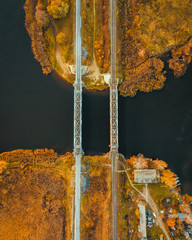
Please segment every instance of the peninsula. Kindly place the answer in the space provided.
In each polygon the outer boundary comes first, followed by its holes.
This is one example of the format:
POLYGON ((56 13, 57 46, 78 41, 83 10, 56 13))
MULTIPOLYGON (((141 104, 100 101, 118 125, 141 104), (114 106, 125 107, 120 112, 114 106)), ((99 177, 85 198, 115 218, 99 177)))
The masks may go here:
MULTIPOLYGON (((153 0, 149 1, 133 0, 119 0, 117 3, 117 59, 116 68, 119 85, 120 94, 124 96, 134 96, 139 91, 149 92, 160 89, 164 86, 166 78, 165 66, 168 66, 174 73, 176 77, 183 75, 191 61, 192 51, 192 6, 189 0, 178 1, 174 0, 153 0)), ((35 58, 40 62, 43 72, 47 74, 55 70, 68 82, 74 83, 75 47, 75 3, 70 0, 26 0, 25 7, 26 19, 25 24, 31 39, 32 47, 35 58)), ((108 74, 110 71, 110 30, 109 14, 110 10, 109 1, 103 0, 82 0, 82 61, 84 67, 82 79, 87 89, 103 90, 108 87, 108 74)))

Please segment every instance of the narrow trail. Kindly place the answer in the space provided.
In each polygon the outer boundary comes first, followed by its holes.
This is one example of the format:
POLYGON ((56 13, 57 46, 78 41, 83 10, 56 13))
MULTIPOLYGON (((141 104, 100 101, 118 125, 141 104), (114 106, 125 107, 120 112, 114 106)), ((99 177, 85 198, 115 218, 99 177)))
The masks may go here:
POLYGON ((96 54, 94 54, 92 63, 89 67, 88 73, 90 78, 92 78, 96 80, 97 79, 101 76, 99 69, 96 62, 95 55, 96 54))
POLYGON ((171 240, 171 239, 168 233, 164 223, 163 222, 161 217, 157 206, 150 194, 149 190, 148 193, 148 204, 153 211, 155 212, 158 226, 160 227, 167 239, 167 240, 171 240))
POLYGON ((56 47, 56 59, 63 72, 64 73, 59 73, 64 77, 66 77, 67 74, 70 74, 69 68, 69 64, 63 63, 63 61, 60 49, 59 44, 57 40, 57 38, 56 38, 58 33, 55 25, 52 18, 49 15, 49 18, 53 31, 55 39, 56 47))

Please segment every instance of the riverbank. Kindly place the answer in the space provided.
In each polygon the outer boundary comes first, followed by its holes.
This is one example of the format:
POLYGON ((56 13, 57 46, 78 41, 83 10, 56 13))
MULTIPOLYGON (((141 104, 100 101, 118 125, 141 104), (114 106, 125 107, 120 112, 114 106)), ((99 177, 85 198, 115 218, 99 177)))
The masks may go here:
MULTIPOLYGON (((166 79, 165 65, 169 65, 169 68, 173 70, 176 77, 183 75, 191 61, 192 51, 192 29, 190 24, 192 17, 190 9, 191 7, 187 0, 181 3, 177 3, 173 0, 161 2, 142 3, 140 0, 127 2, 119 0, 117 6, 117 61, 117 75, 120 84, 119 89, 121 95, 134 97, 138 91, 149 92, 162 89, 165 83, 166 79), (168 12, 170 12, 171 18, 166 18, 168 12)), ((27 0, 25 5, 26 19, 26 27, 31 38, 34 55, 41 65, 44 73, 48 74, 54 69, 60 73, 64 79, 72 84, 74 81, 74 76, 69 67, 75 64, 74 53, 75 18, 74 11, 75 6, 72 1, 66 0, 66 11, 64 15, 60 13, 54 15, 50 9, 54 8, 59 12, 62 6, 52 0, 48 1, 39 0, 35 2, 27 0)), ((83 0, 82 5, 82 64, 88 67, 87 71, 82 77, 85 84, 85 88, 89 89, 102 90, 107 88, 108 86, 104 80, 103 74, 110 72, 110 39, 109 2, 104 0, 83 0)))
MULTIPOLYGON (((63 155, 58 155, 54 150, 48 149, 26 150, 21 149, 0 154, 0 190, 2 194, 0 196, 0 219, 6 219, 6 224, 2 220, 0 235, 2 240, 12 239, 16 236, 20 236, 19 240, 30 236, 30 240, 34 238, 43 239, 47 236, 54 236, 56 240, 67 239, 71 239, 74 209, 74 196, 75 172, 74 157, 70 152, 63 155), (18 220, 22 218, 22 223, 18 220)), ((119 235, 122 240, 127 239, 139 239, 140 234, 139 227, 139 211, 138 207, 141 202, 148 204, 147 210, 152 216, 153 221, 150 226, 146 227, 148 236, 152 238, 156 236, 169 234, 170 239, 176 239, 171 236, 173 231, 175 237, 182 237, 192 224, 191 219, 191 209, 190 204, 192 200, 190 196, 181 194, 177 184, 177 176, 168 169, 166 162, 157 159, 153 160, 140 155, 132 157, 126 160, 121 154, 118 165, 118 213, 119 235), (148 184, 148 194, 146 194, 146 183, 137 184, 135 175, 138 170, 150 171, 158 173, 153 182, 148 184), (181 222, 177 218, 173 221, 171 217, 181 213, 185 216, 181 222)), ((81 196, 81 235, 85 239, 110 239, 111 193, 111 172, 109 154, 98 156, 84 156, 82 159, 81 196)))

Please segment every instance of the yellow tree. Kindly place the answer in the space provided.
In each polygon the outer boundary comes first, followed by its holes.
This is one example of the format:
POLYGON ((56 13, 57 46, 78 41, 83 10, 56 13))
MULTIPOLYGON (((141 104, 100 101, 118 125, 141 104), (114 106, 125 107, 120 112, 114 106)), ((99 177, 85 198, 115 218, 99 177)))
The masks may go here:
POLYGON ((47 11, 46 13, 46 9, 43 8, 45 7, 40 4, 39 3, 36 7, 35 16, 35 20, 36 18, 37 24, 41 27, 47 27, 49 24, 49 17, 47 11))
POLYGON ((156 159, 156 160, 153 161, 154 164, 156 169, 161 170, 165 170, 163 169, 167 168, 168 164, 167 166, 167 163, 161 160, 156 159))
POLYGON ((142 154, 138 154, 134 162, 133 167, 136 169, 144 169, 148 168, 148 159, 145 158, 142 154))
POLYGON ((69 4, 67 0, 50 0, 48 5, 47 8, 48 13, 54 18, 56 19, 66 17, 66 16, 69 11, 69 4))
POLYGON ((177 175, 169 170, 168 168, 166 171, 165 169, 162 173, 161 178, 161 182, 165 183, 167 186, 172 188, 172 187, 176 186, 176 179, 177 175))
POLYGON ((170 227, 174 227, 176 222, 177 221, 173 218, 168 218, 167 221, 167 225, 170 227))

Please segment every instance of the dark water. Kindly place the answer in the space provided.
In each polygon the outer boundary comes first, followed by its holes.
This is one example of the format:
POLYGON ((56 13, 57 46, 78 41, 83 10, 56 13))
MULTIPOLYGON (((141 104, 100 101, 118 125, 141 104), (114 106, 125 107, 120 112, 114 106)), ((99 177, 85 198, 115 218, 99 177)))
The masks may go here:
MULTIPOLYGON (((1 115, 0 122, 0 152, 7 151, 19 148, 53 148, 60 153, 73 150, 73 87, 61 81, 58 77, 53 74, 46 77, 42 73, 39 63, 34 60, 30 45, 30 40, 24 27, 24 12, 22 8, 24 1, 19 1, 7 0, 1 5, 0 14, 0 25, 1 29, 0 48, 1 57, 0 62, 0 111, 1 115)), ((134 154, 141 153, 148 157, 158 158, 166 161, 169 165, 180 177, 184 184, 184 190, 189 193, 192 192, 192 178, 191 176, 192 166, 192 81, 191 66, 187 73, 181 79, 174 79, 172 73, 168 73, 168 80, 164 89, 159 91, 148 94, 139 94, 134 98, 124 98, 120 97, 119 106, 119 126, 120 147, 119 151, 127 157, 134 154)), ((107 93, 99 95, 84 91, 83 102, 83 148, 86 154, 97 154, 109 151, 109 102, 107 93)))
POLYGON ((192 141, 192 64, 186 73, 181 79, 174 79, 171 73, 167 74, 168 79, 163 90, 159 91, 155 91, 149 94, 140 93, 135 97, 131 99, 129 98, 120 98, 119 105, 119 117, 120 127, 119 131, 120 145, 119 151, 129 156, 134 154, 141 153, 148 157, 158 158, 167 162, 170 168, 176 172, 185 183, 186 191, 192 191, 192 141))

